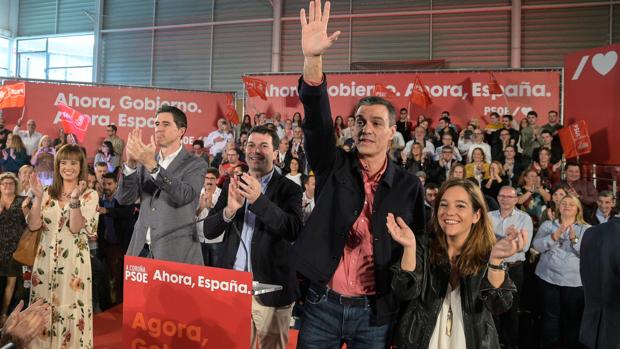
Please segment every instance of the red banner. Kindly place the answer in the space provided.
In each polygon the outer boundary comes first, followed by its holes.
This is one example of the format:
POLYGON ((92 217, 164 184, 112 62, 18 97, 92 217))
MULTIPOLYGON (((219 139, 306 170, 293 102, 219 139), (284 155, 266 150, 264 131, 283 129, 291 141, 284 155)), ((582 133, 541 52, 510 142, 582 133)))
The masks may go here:
POLYGON ((430 97, 428 92, 419 77, 416 76, 414 83, 413 89, 413 93, 411 94, 410 101, 413 105, 416 105, 425 110, 432 104, 432 100, 430 97))
POLYGON ((266 82, 263 80, 246 76, 242 76, 242 80, 249 97, 259 97, 263 100, 267 100, 266 93, 266 82))
POLYGON ((0 109, 9 108, 23 107, 25 103, 25 85, 23 82, 9 85, 0 86, 0 109))
POLYGON ((566 126, 558 132, 564 153, 565 157, 568 159, 587 154, 591 152, 592 148, 586 122, 582 120, 577 123, 567 126, 566 126))
POLYGON ((584 162, 603 164, 620 164, 620 153, 617 149, 618 140, 616 138, 620 133, 620 78, 620 44, 584 50, 567 55, 565 59, 564 90, 565 103, 564 118, 564 125, 575 123, 579 120, 586 120, 589 129, 593 152, 583 157, 584 162))
MULTIPOLYGON (((550 110, 560 110, 560 85, 561 71, 541 72, 525 71, 497 72, 493 73, 504 90, 504 95, 492 95, 488 90, 489 72, 444 72, 422 73, 357 73, 327 74, 328 90, 330 97, 332 114, 334 118, 338 115, 345 117, 353 113, 353 108, 360 98, 373 95, 376 84, 380 84, 395 93, 396 97, 390 100, 397 109, 411 107, 410 117, 415 120, 419 114, 424 114, 436 122, 443 111, 449 111, 454 123, 464 125, 472 118, 478 118, 483 126, 487 120, 486 116, 492 112, 515 115, 519 121, 532 109, 543 115, 539 120, 541 124, 546 123, 546 113, 550 110), (408 102, 413 93, 416 75, 424 83, 424 87, 433 102, 426 110, 408 102)), ((301 105, 289 101, 298 98, 297 85, 300 74, 287 74, 283 75, 264 75, 256 76, 266 82, 266 93, 267 101, 256 99, 246 100, 246 114, 261 112, 271 113, 280 112, 284 118, 291 118, 295 112, 304 112, 301 105)))
POLYGON ((490 79, 487 85, 488 87, 489 93, 492 95, 499 95, 503 94, 503 91, 500 85, 495 76, 491 71, 490 74, 490 79))
MULTIPOLYGON (((125 139, 131 129, 138 127, 148 129, 154 128, 156 110, 163 104, 175 105, 186 113, 189 127, 183 138, 183 144, 191 144, 194 140, 204 137, 217 128, 217 119, 225 116, 227 108, 227 96, 235 96, 231 93, 222 93, 114 86, 83 85, 37 82, 23 81, 28 92, 25 104, 26 108, 23 125, 28 118, 36 121, 38 132, 57 138, 62 116, 57 106, 62 103, 88 116, 90 121, 87 137, 82 145, 86 147, 88 157, 92 159, 106 136, 106 125, 111 124, 117 125, 119 137, 125 139)), ((6 109, 4 113, 6 127, 12 128, 21 114, 21 109, 6 109)), ((144 130, 147 140, 152 130, 144 130)))
POLYGON ((248 348, 250 340, 252 289, 252 278, 251 273, 135 257, 125 255, 124 278, 123 328, 123 349, 148 348, 192 349, 197 348, 248 348))
POLYGON ((239 123, 239 118, 236 110, 235 105, 234 99, 232 95, 227 95, 226 102, 226 111, 225 116, 229 122, 235 125, 239 123))
POLYGON ((89 125, 90 119, 83 114, 69 107, 62 103, 61 102, 58 106, 61 113, 61 122, 64 130, 66 134, 71 133, 75 135, 80 143, 83 142, 89 125))
POLYGON ((373 91, 373 96, 376 96, 388 99, 391 99, 397 96, 396 95, 392 90, 386 88, 384 85, 380 84, 375 84, 374 93, 373 91))

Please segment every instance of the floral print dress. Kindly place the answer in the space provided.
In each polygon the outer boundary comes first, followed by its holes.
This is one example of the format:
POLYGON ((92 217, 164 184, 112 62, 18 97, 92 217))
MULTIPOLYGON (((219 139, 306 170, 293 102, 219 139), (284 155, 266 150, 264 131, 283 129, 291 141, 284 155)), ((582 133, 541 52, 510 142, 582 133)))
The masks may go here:
POLYGON ((80 196, 81 212, 86 221, 85 227, 76 235, 69 230, 69 202, 61 208, 58 201, 50 197, 46 189, 43 195, 42 202, 42 221, 43 227, 37 255, 34 263, 32 275, 31 303, 42 297, 52 308, 51 321, 47 331, 32 342, 31 347, 39 349, 54 349, 93 348, 92 303, 92 277, 88 238, 96 235, 98 220, 97 206, 99 201, 97 192, 89 188, 80 196))

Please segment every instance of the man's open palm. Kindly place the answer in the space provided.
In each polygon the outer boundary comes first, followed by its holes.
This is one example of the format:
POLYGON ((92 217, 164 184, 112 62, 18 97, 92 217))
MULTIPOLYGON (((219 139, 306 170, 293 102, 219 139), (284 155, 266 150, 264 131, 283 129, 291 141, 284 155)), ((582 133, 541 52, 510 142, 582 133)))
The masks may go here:
POLYGON ((330 36, 327 35, 327 26, 329 21, 330 11, 330 3, 328 0, 325 4, 324 10, 321 9, 321 0, 310 1, 308 18, 306 18, 305 8, 300 10, 300 18, 302 29, 302 50, 305 57, 320 56, 336 41, 341 32, 337 31, 330 36))

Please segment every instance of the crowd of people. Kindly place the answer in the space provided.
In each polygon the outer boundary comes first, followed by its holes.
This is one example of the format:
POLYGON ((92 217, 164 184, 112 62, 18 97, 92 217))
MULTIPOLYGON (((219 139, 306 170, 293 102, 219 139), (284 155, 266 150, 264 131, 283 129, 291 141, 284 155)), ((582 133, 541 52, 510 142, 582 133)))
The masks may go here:
POLYGON ((550 110, 542 122, 535 110, 519 121, 511 115, 489 114, 486 124, 473 117, 464 125, 453 124, 450 112, 413 118, 405 107, 397 111, 388 100, 376 97, 362 98, 349 116, 331 116, 321 55, 338 39, 339 31, 328 37, 329 4, 316 3, 301 13, 304 69, 298 86, 305 113, 284 117, 279 113, 244 115, 238 126, 221 117, 216 129, 185 150, 180 141, 189 126, 185 114, 175 107, 163 106, 156 112, 155 137, 145 143, 138 128, 123 141, 112 123, 99 149, 84 149, 73 136, 60 130, 57 138, 37 132, 34 120, 27 121, 27 130, 20 130, 22 119, 9 131, 0 115, 0 210, 1 344, 11 341, 19 347, 29 344, 36 348, 93 348, 93 315, 123 301, 123 258, 124 254, 253 272, 255 279, 284 287, 281 291, 253 297, 251 347, 285 348, 292 316, 301 318, 298 348, 338 348, 344 343, 351 347, 385 348, 394 343, 399 348, 579 348, 584 301, 581 267, 582 241, 590 227, 612 221, 617 212, 616 193, 595 188, 582 174, 579 163, 563 163, 558 133, 561 128, 558 111, 550 110), (12 257, 25 230, 40 231, 39 245, 33 266, 21 264, 12 257))

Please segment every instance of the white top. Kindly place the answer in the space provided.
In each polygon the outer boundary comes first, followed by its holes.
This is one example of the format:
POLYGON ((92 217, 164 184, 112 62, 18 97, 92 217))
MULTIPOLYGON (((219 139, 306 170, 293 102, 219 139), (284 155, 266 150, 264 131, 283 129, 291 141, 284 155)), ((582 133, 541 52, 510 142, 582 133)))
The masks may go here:
POLYGON ((302 183, 301 178, 302 173, 298 173, 297 175, 291 175, 290 173, 285 176, 285 177, 289 179, 297 184, 301 187, 302 187, 302 183))
MULTIPOLYGON (((213 239, 206 239, 204 233, 204 222, 200 222, 196 224, 198 236, 201 243, 218 243, 223 241, 224 235, 224 231, 217 237, 213 239)), ((217 202, 222 190, 217 186, 212 196, 211 201, 214 205, 217 202)), ((205 207, 196 218, 198 220, 205 218, 208 216, 210 209, 205 207)), ((206 189, 203 187, 200 194, 202 196, 206 189)))
POLYGON ((223 152, 226 147, 227 142, 232 139, 233 141, 235 136, 230 132, 223 132, 219 130, 215 130, 210 133, 204 140, 204 144, 209 150, 210 155, 214 156, 219 153, 223 152))
POLYGON ((441 308, 429 345, 428 349, 461 349, 466 348, 466 344, 461 303, 460 286, 458 286, 453 291, 449 282, 448 289, 441 308), (448 327, 449 325, 448 316, 450 309, 452 310, 451 332, 448 336, 448 327))
POLYGON ((13 133, 19 135, 26 149, 27 155, 31 156, 37 151, 39 142, 43 135, 39 131, 35 131, 31 135, 28 130, 20 130, 19 126, 16 125, 13 130, 13 133))

